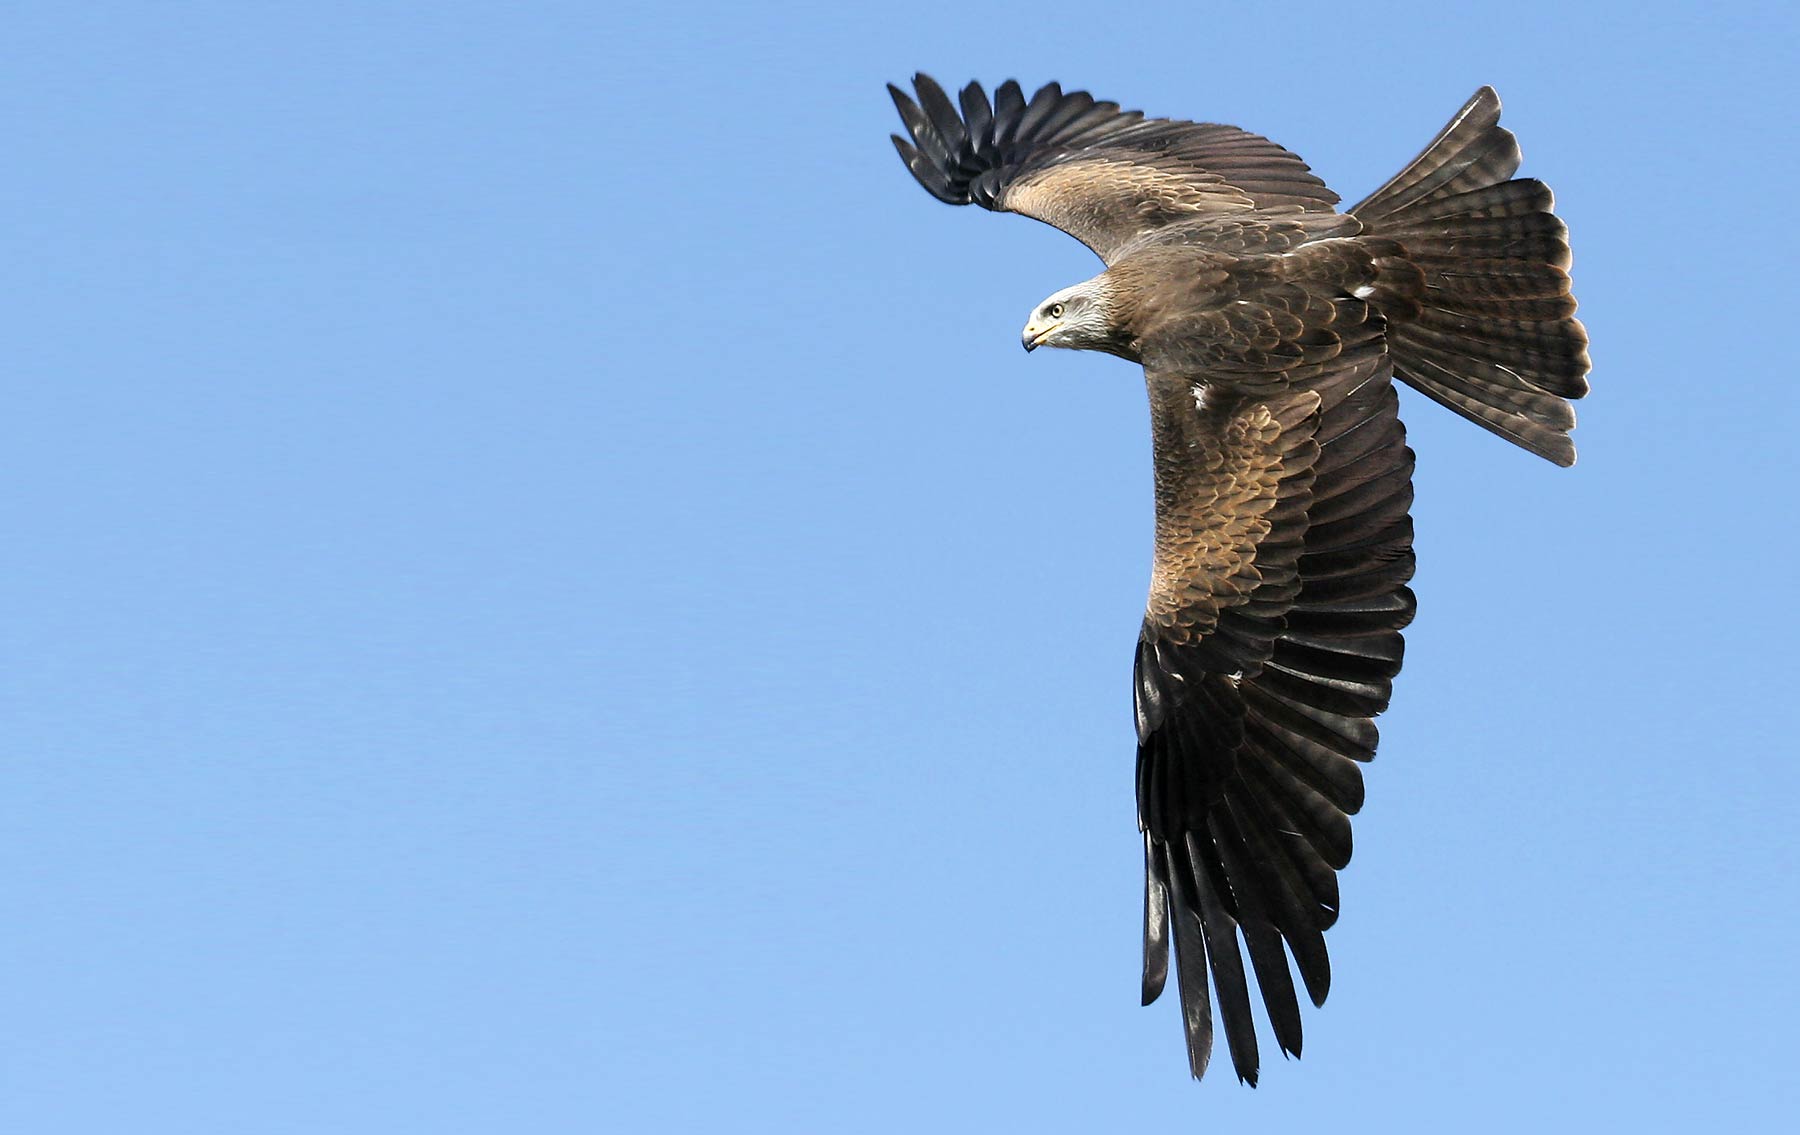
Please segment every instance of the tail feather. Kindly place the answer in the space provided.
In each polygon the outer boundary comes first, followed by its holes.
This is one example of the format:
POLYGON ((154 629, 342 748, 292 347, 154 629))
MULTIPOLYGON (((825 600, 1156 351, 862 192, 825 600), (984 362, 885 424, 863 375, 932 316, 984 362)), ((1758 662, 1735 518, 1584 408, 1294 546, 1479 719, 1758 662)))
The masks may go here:
POLYGON ((1571 260, 1565 224, 1553 214, 1554 196, 1540 180, 1511 178, 1520 160, 1516 138, 1499 125, 1500 102, 1491 88, 1483 87, 1425 150, 1397 175, 1351 211, 1379 243, 1371 248, 1380 271, 1371 300, 1389 320, 1389 340, 1397 377, 1465 418, 1559 465, 1573 465, 1576 451, 1568 435, 1576 420, 1568 401, 1586 395, 1589 366, 1586 331, 1577 319, 1567 269, 1571 260), (1392 244, 1399 244, 1412 275, 1393 267, 1392 244))
MULTIPOLYGON (((1477 238, 1485 238, 1491 250, 1497 247, 1506 259, 1512 244, 1522 237, 1548 238, 1566 249, 1567 228, 1561 219, 1548 212, 1496 212, 1490 214, 1454 213, 1446 216, 1424 217, 1414 214, 1407 215, 1402 222, 1381 229, 1382 235, 1404 240, 1406 236, 1429 240, 1443 237, 1446 221, 1453 221, 1460 245, 1477 238)), ((1508 203, 1502 199, 1495 209, 1504 209, 1508 203)), ((1480 256, 1482 252, 1471 249, 1469 255, 1480 256)))
POLYGON ((1406 326, 1404 338, 1423 351, 1430 349, 1445 355, 1465 353, 1471 337, 1479 340, 1485 360, 1539 389, 1566 397, 1578 397, 1586 392, 1586 339, 1569 326, 1573 320, 1541 321, 1460 318, 1439 308, 1425 307, 1416 323, 1406 326))
POLYGON ((1522 158, 1514 134, 1498 125, 1501 103, 1493 87, 1483 86, 1411 163, 1349 212, 1370 223, 1396 215, 1429 198, 1440 198, 1472 190, 1479 190, 1511 178, 1522 158))
POLYGON ((1569 295, 1522 298, 1497 298, 1466 294, 1447 294, 1440 291, 1432 297, 1438 311, 1481 317, 1527 320, 1561 320, 1573 314, 1576 308, 1575 300, 1569 295))

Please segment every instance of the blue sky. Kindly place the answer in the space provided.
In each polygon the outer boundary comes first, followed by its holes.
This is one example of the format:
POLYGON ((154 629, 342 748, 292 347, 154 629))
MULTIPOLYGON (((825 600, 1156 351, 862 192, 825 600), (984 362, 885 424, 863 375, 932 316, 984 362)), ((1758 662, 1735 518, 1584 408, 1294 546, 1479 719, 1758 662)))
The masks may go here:
POLYGON ((1041 3, 835 8, 452 4, 12 4, 0 25, 6 406, 0 418, 5 744, 0 787, 0 1127, 42 1135, 95 1132, 1106 1131, 1178 1128, 1365 1131, 1766 1128, 1799 1104, 1789 1040, 1796 999, 1793 509, 1794 15, 1775 6, 1158 7, 1150 14, 1041 3), (1087 251, 1046 227, 931 201, 893 158, 884 84, 922 67, 947 82, 1054 79, 1160 114, 1241 123, 1296 149, 1350 201, 1386 180, 1482 82, 1497 85, 1531 173, 1557 189, 1596 365, 1573 471, 1554 470, 1410 395, 1421 601, 1345 883, 1330 1003, 1307 1017, 1306 1059, 1266 1067, 1262 1089, 1187 1081, 1175 1009, 1136 1007, 1139 885, 1127 672, 1151 551, 1148 439, 1139 373, 1116 359, 1017 349, 1029 307, 1095 269, 1087 251))

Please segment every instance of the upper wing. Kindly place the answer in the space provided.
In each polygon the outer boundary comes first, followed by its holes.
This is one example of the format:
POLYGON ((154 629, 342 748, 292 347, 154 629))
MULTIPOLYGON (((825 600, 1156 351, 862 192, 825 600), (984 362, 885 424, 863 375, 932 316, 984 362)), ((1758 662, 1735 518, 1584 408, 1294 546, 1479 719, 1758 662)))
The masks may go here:
POLYGON ((942 201, 1018 213, 1049 223, 1077 238, 1106 260, 1138 237, 1164 225, 1214 213, 1285 206, 1330 212, 1339 199, 1297 156, 1265 138, 1231 126, 1156 119, 1048 83, 1027 101, 1016 81, 998 86, 992 104, 980 84, 971 83, 960 92, 960 111, 933 79, 920 73, 914 79, 918 102, 890 84, 889 89, 912 140, 892 138, 902 157, 921 185, 942 201))
POLYGON ((1157 567, 1135 663, 1139 808, 1146 849, 1144 1001, 1156 999, 1165 984, 1172 931, 1191 1071, 1200 1077, 1210 1059, 1213 1019, 1206 978, 1210 971, 1237 1075, 1255 1084, 1259 1057, 1239 934, 1248 953, 1277 1042, 1285 1053, 1300 1054, 1302 1026, 1283 941, 1314 1004, 1323 1003, 1330 982, 1323 934, 1338 914, 1337 871, 1351 851, 1349 819, 1363 802, 1359 763, 1373 756, 1377 735, 1371 719, 1385 707, 1402 655, 1401 629, 1412 619, 1411 452, 1405 444, 1387 358, 1377 341, 1342 355, 1336 367, 1308 389, 1269 396, 1210 389, 1203 398, 1182 375, 1149 373, 1157 440, 1157 567))

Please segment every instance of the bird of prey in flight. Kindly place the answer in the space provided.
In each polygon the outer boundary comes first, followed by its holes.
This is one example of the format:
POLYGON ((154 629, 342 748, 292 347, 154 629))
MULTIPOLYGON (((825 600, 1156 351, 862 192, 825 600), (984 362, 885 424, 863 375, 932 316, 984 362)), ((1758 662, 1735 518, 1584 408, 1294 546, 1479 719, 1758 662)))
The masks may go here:
POLYGON ((1303 1030, 1289 956, 1310 1001, 1322 1005, 1331 979, 1323 935, 1339 915, 1338 872, 1351 857, 1350 819, 1364 800, 1360 763, 1371 759, 1414 608, 1411 509, 1413 458, 1397 415, 1396 378, 1493 433, 1561 466, 1574 463, 1572 400, 1586 393, 1587 341, 1570 290, 1567 232, 1542 181, 1513 178, 1521 157, 1492 88, 1481 88, 1422 152, 1387 183, 1349 210, 1296 154, 1233 126, 1155 119, 1050 83, 1028 98, 1014 81, 988 94, 972 82, 955 99, 922 74, 911 95, 889 86, 907 133, 893 141, 913 177, 938 200, 1031 216, 1085 243, 1107 266, 1097 277, 1053 293, 1029 314, 1023 344, 1101 351, 1143 365, 1151 413, 1156 514, 1152 581, 1135 655, 1138 808, 1145 852, 1143 1003, 1162 993, 1172 940, 1191 1074, 1201 1077, 1211 1056, 1214 1013, 1208 974, 1237 1078, 1254 1085, 1260 1066, 1245 954, 1282 1053, 1300 1055, 1303 1030))

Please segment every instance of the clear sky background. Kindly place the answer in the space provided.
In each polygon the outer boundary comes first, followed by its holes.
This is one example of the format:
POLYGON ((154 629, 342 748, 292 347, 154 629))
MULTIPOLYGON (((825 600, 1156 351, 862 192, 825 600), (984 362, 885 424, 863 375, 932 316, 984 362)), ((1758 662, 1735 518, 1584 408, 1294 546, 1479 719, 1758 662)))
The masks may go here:
POLYGON ((548 4, 11 4, 0 18, 0 279, 3 757, 0 790, 0 1130, 63 1133, 1452 1131, 1778 1129, 1796 1109, 1795 411, 1795 19, 1788 5, 1111 5, 1033 2, 872 7, 548 4), (1037 300, 1097 269, 1086 250, 1044 226, 933 202, 893 157, 885 83, 921 67, 947 82, 1054 79, 1160 114, 1237 123, 1276 137, 1354 201, 1407 161, 1480 83, 1498 86, 1532 174, 1556 188, 1596 362, 1574 470, 1555 470, 1408 394, 1417 476, 1418 612, 1345 882, 1331 1002, 1307 1016, 1304 1061, 1267 1061, 1262 1089, 1187 1081, 1175 1007, 1137 1007, 1140 873, 1128 673, 1151 553, 1148 426, 1138 370, 1102 356, 1019 351, 1017 331, 1037 300))

